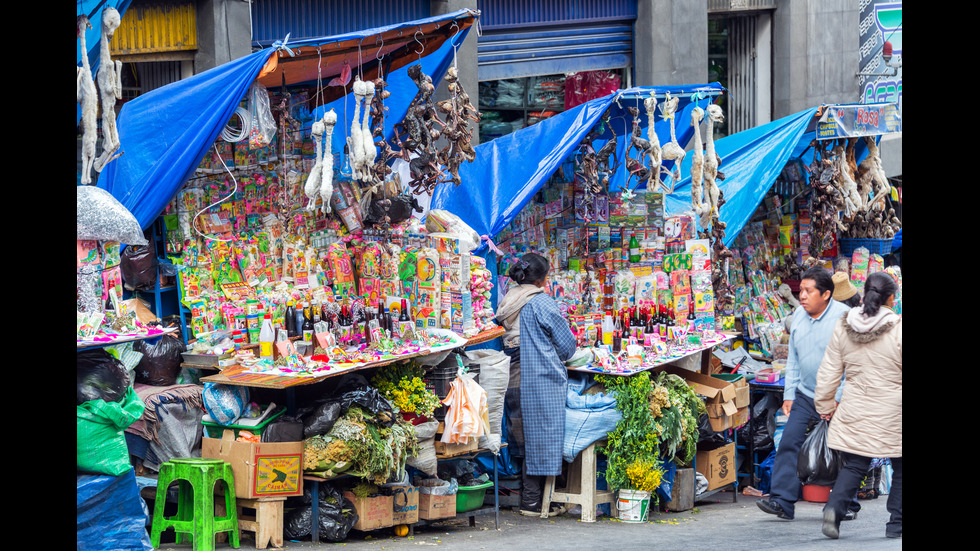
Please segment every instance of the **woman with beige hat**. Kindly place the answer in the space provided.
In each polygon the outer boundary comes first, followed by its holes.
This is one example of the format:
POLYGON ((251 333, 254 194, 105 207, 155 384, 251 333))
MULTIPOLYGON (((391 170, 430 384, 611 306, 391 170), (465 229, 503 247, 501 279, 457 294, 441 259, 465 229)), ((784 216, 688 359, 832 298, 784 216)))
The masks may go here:
POLYGON ((833 299, 846 305, 851 308, 861 305, 861 298, 855 286, 850 281, 848 274, 845 272, 835 272, 832 277, 834 288, 833 299))

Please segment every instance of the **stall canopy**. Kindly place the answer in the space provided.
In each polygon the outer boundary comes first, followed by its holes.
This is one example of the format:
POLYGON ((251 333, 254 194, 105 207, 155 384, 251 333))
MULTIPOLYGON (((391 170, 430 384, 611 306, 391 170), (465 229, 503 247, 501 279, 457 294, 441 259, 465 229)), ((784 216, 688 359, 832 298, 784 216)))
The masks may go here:
MULTIPOLYGON (((464 164, 459 172, 464 184, 458 187, 440 186, 433 197, 431 208, 448 210, 457 214, 477 232, 490 238, 505 228, 566 159, 577 151, 580 143, 594 126, 602 123, 605 113, 618 138, 616 152, 620 160, 619 169, 610 179, 609 191, 620 190, 627 180, 623 161, 632 117, 626 109, 631 106, 639 109, 642 129, 648 123, 642 100, 652 93, 660 97, 668 91, 682 99, 675 116, 675 135, 683 147, 693 135, 691 113, 695 105, 704 108, 724 89, 716 83, 711 85, 640 88, 625 90, 593 100, 534 125, 476 147, 477 157, 473 163, 464 164)), ((787 162, 798 158, 808 166, 814 154, 810 144, 817 136, 818 114, 828 111, 824 106, 811 108, 763 125, 716 140, 713 146, 722 160, 719 170, 726 177, 718 183, 726 203, 722 206, 720 219, 726 224, 725 246, 730 246, 772 186, 787 162)), ((692 155, 687 154, 680 165, 681 177, 665 200, 665 216, 679 215, 691 210, 690 173, 692 155)), ((670 124, 657 110, 655 121, 656 132, 662 146, 670 137, 670 124)), ((858 162, 866 156, 867 150, 862 139, 855 146, 858 162)), ((613 135, 607 130, 593 144, 597 150, 613 135)), ((664 183, 670 188, 673 178, 664 175, 664 183)), ((704 127, 701 140, 707 141, 708 130, 704 127)), ((672 168, 672 162, 664 162, 665 167, 672 168)), ((478 252, 489 246, 484 242, 478 252)))
MULTIPOLYGON (((103 12, 108 7, 115 8, 123 17, 132 0, 78 0, 76 4, 77 17, 86 16, 92 26, 85 31, 85 53, 88 58, 93 77, 96 77, 100 59, 100 46, 103 12)), ((81 39, 76 41, 77 59, 77 67, 83 67, 83 55, 81 39)), ((81 121, 81 107, 79 103, 77 109, 76 126, 81 121)))
POLYGON ((437 86, 455 57, 455 50, 463 41, 478 16, 474 10, 460 10, 449 14, 336 36, 292 41, 287 37, 273 46, 186 79, 164 86, 125 103, 118 117, 119 138, 123 155, 106 166, 96 185, 108 191, 134 214, 144 230, 154 221, 199 165, 237 109, 251 86, 256 81, 269 88, 299 84, 312 84, 319 92, 319 103, 336 110, 338 117, 333 138, 333 152, 342 152, 345 138, 354 114, 352 86, 327 86, 331 79, 340 75, 346 64, 354 74, 366 80, 377 78, 379 70, 393 95, 386 100, 385 132, 390 137, 393 125, 403 119, 418 89, 406 73, 409 66, 419 63, 437 86))
MULTIPOLYGON (((491 237, 505 228, 566 159, 578 151, 581 143, 592 128, 603 123, 602 131, 592 143, 597 151, 615 134, 617 138, 616 151, 620 167, 610 178, 610 190, 620 189, 627 181, 624 159, 633 120, 628 108, 638 109, 645 139, 648 122, 643 100, 653 95, 661 105, 667 92, 680 100, 674 116, 674 130, 678 143, 683 147, 693 136, 691 113, 696 105, 704 108, 725 90, 719 83, 701 85, 640 87, 623 90, 582 104, 548 119, 476 147, 476 160, 471 163, 464 163, 460 170, 461 186, 444 185, 437 187, 430 208, 447 210, 457 214, 479 234, 491 237)), ((658 106, 655 116, 656 133, 661 145, 671 140, 671 122, 664 119, 658 106)), ((668 160, 663 166, 673 168, 673 162, 668 160)))

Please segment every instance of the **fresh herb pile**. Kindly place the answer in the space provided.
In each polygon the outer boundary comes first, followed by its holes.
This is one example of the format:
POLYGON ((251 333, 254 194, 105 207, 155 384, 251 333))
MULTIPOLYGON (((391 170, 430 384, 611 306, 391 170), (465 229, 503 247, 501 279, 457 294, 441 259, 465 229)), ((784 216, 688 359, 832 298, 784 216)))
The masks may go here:
POLYGON ((413 413, 423 417, 431 417, 440 404, 439 396, 427 389, 423 380, 424 367, 414 360, 380 367, 377 373, 371 380, 371 384, 401 412, 413 413))
POLYGON ((598 450, 608 458, 606 477, 609 488, 654 492, 660 485, 664 474, 663 463, 671 461, 683 466, 689 465, 695 455, 698 437, 698 416, 706 411, 704 403, 680 377, 662 372, 654 376, 645 371, 628 377, 620 376, 596 375, 596 381, 616 397, 616 407, 623 417, 616 429, 607 435, 607 445, 598 450))
POLYGON ((363 478, 375 484, 383 484, 393 477, 400 478, 404 476, 407 457, 418 456, 419 446, 414 427, 397 415, 391 426, 384 426, 388 419, 377 419, 369 412, 353 404, 336 422, 333 427, 326 435, 314 436, 305 440, 304 470, 320 476, 329 477, 344 473, 363 478))
POLYGON ((653 390, 650 378, 644 373, 628 377, 597 375, 596 379, 607 391, 615 394, 617 407, 623 417, 614 431, 608 434, 607 444, 598 449, 608 458, 606 476, 609 487, 613 489, 627 489, 654 492, 661 482, 663 471, 660 461, 660 443, 657 433, 653 430, 654 420, 647 398, 653 390))

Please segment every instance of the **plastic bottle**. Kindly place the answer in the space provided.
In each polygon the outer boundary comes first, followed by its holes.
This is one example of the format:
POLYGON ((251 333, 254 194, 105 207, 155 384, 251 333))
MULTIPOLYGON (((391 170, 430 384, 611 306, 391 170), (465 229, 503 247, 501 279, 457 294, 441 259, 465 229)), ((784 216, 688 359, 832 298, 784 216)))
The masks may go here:
POLYGON ((611 345, 612 343, 614 328, 611 314, 606 314, 603 320, 601 330, 602 328, 602 340, 603 344, 611 345))
POLYGON ((260 333, 259 341, 260 345, 260 358, 271 360, 273 359, 273 349, 275 338, 275 331, 272 320, 271 314, 266 313, 264 317, 260 333))
POLYGON ((629 242, 629 259, 630 263, 640 263, 640 249, 638 241, 637 241, 635 232, 631 234, 629 242))

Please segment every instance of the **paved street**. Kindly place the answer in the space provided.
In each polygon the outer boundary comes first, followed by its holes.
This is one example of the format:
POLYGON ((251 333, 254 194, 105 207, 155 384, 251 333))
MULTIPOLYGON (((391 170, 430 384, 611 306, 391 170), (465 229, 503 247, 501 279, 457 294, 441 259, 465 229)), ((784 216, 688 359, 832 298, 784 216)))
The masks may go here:
MULTIPOLYGON (((768 549, 791 550, 861 549, 861 551, 898 550, 902 548, 902 540, 884 538, 884 526, 888 516, 885 506, 887 495, 874 500, 861 501, 862 509, 856 520, 842 523, 840 540, 830 540, 821 534, 821 504, 801 502, 797 505, 795 521, 785 521, 764 513, 754 504, 758 498, 739 495, 736 503, 730 502, 731 493, 711 496, 719 502, 699 502, 692 511, 653 514, 646 524, 626 523, 604 517, 592 524, 579 522, 578 517, 567 514, 548 520, 524 517, 510 510, 501 510, 499 530, 494 529, 493 515, 477 516, 476 527, 470 527, 466 521, 451 521, 430 526, 416 527, 414 536, 398 538, 390 528, 366 533, 353 531, 344 543, 284 542, 284 549, 299 550, 342 547, 351 550, 405 551, 431 547, 435 549, 540 551, 660 549, 666 550, 715 549, 730 551, 768 549)), ((247 532, 242 535, 241 549, 254 549, 254 538, 247 532)), ((187 549, 191 547, 163 544, 162 549, 187 549)), ((228 549, 228 544, 219 544, 217 549, 228 549)))

